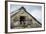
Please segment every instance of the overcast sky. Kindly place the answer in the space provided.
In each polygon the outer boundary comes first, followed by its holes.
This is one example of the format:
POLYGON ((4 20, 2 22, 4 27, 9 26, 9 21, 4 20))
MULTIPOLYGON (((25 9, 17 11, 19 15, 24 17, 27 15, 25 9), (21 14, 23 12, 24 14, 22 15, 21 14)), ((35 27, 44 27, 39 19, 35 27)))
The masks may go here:
MULTIPOLYGON (((40 6, 28 5, 23 5, 23 6, 26 10, 28 12, 33 16, 40 22, 42 23, 42 7, 40 6)), ((12 12, 17 10, 22 7, 22 5, 18 5, 12 4, 10 6, 10 11, 12 12)))

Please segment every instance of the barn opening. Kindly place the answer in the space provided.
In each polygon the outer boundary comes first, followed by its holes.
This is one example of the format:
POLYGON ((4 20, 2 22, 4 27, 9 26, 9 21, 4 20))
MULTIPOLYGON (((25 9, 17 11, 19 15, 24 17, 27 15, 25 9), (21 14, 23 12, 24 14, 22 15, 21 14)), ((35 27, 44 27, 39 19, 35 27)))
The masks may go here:
POLYGON ((27 17, 23 16, 20 16, 20 24, 25 24, 25 18, 27 17))

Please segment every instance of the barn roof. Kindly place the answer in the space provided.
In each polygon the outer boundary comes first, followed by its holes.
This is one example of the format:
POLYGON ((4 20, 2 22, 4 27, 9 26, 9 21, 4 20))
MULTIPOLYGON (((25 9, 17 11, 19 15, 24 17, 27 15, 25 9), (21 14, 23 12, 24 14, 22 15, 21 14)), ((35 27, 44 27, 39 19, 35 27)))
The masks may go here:
POLYGON ((18 9, 17 12, 15 11, 11 13, 11 17, 12 17, 21 11, 18 11, 22 9, 27 13, 36 21, 41 25, 42 25, 39 21, 28 12, 26 10, 24 7, 22 7, 18 9))

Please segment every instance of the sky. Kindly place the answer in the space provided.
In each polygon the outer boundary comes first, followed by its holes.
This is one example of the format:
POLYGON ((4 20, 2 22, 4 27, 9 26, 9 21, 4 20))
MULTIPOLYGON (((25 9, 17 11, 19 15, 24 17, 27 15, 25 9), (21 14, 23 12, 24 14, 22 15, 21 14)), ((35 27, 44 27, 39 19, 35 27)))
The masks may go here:
POLYGON ((11 4, 10 7, 10 12, 11 12, 15 11, 16 13, 16 9, 17 10, 23 6, 26 10, 28 12, 34 17, 41 23, 42 23, 42 6, 38 6, 30 5, 19 5, 11 4))

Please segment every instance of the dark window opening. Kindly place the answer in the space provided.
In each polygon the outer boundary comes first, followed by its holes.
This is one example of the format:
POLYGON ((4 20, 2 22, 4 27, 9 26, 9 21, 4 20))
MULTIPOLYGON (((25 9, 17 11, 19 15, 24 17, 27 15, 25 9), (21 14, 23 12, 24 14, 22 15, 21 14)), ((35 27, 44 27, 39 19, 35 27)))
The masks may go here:
POLYGON ((25 24, 25 16, 20 16, 20 24, 23 24, 21 23, 25 24))

